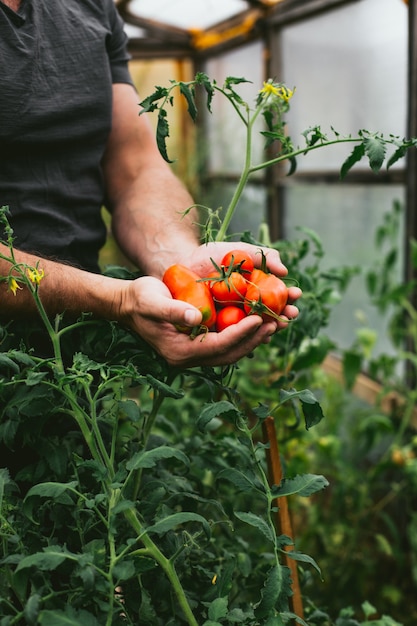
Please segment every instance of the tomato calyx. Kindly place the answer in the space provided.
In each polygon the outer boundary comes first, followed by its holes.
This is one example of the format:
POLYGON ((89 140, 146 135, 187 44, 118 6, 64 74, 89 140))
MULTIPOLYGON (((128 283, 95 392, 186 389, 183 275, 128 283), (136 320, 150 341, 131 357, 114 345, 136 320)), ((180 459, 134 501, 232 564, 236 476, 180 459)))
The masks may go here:
POLYGON ((248 278, 253 270, 254 268, 254 263, 252 257, 246 252, 241 249, 235 249, 225 254, 222 260, 221 264, 226 270, 230 270, 230 272, 238 272, 248 278))
POLYGON ((220 306, 224 306, 228 304, 243 303, 247 288, 247 280, 243 275, 235 270, 233 264, 226 268, 224 265, 219 266, 211 257, 214 269, 207 277, 205 277, 199 280, 208 284, 214 302, 220 306))

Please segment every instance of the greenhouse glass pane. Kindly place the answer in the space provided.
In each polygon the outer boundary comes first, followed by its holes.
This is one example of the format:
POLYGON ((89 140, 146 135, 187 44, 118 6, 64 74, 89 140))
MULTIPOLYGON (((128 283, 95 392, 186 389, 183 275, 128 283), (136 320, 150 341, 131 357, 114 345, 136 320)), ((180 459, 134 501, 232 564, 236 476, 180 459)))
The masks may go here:
POLYGON ((192 28, 205 29, 219 22, 245 10, 249 7, 246 0, 206 0, 132 0, 129 5, 129 9, 133 14, 181 28, 186 29, 192 28))
MULTIPOLYGON (((208 117, 208 141, 209 171, 215 173, 238 174, 242 171, 245 155, 245 126, 228 100, 221 94, 216 94, 213 100, 212 110, 213 114, 208 117)), ((207 63, 206 70, 210 79, 215 79, 218 84, 222 86, 226 76, 243 77, 249 82, 236 85, 235 89, 244 100, 252 107, 255 102, 257 94, 263 83, 263 69, 262 54, 263 48, 261 42, 255 42, 223 55, 210 59, 207 63)), ((264 141, 258 131, 262 127, 258 125, 254 134, 253 149, 253 162, 261 161, 264 141)))
MULTIPOLYGON (((287 117, 289 124, 289 132, 296 145, 304 145, 304 139, 300 134, 310 126, 320 125, 323 132, 331 136, 331 126, 342 135, 356 135, 358 130, 378 131, 403 137, 406 131, 408 6, 400 0, 364 0, 285 28, 283 32, 283 81, 290 87, 297 87, 291 103, 291 110, 287 117)), ((350 144, 329 149, 315 151, 299 161, 298 169, 305 171, 317 169, 338 169, 352 149, 350 144)))
MULTIPOLYGON (((351 185, 347 187, 341 184, 332 186, 312 185, 297 185, 286 190, 286 213, 285 226, 286 238, 290 240, 301 237, 300 228, 309 228, 316 232, 323 244, 324 256, 321 262, 322 269, 339 268, 346 266, 360 266, 361 274, 354 278, 341 303, 334 308, 329 327, 325 332, 343 348, 351 347, 357 329, 365 325, 375 330, 378 335, 377 352, 390 352, 391 345, 388 339, 386 329, 386 321, 370 303, 366 292, 364 274, 382 260, 381 255, 375 245, 376 229, 382 225, 384 215, 391 212, 395 201, 404 206, 405 198, 404 187, 395 185, 389 186, 375 185, 369 186, 351 185)), ((402 224, 398 238, 398 259, 397 279, 401 280, 404 261, 404 224, 402 224)))
MULTIPOLYGON (((234 240, 238 240, 244 231, 250 231, 254 236, 258 235, 260 224, 265 221, 266 192, 264 188, 248 184, 245 188, 238 205, 229 229, 229 236, 234 240)), ((214 210, 222 208, 221 216, 226 208, 235 190, 235 185, 218 181, 213 183, 205 195, 203 202, 206 206, 210 206, 214 210)))

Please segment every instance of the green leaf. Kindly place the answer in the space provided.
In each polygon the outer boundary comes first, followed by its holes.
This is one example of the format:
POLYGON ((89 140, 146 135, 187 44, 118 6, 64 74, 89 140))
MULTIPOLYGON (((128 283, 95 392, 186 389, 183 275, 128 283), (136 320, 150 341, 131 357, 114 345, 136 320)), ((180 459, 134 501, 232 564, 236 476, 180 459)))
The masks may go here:
POLYGON ((12 484, 8 470, 4 468, 0 468, 0 512, 1 514, 3 501, 4 493, 4 489, 7 484, 12 484))
POLYGON ((239 77, 228 76, 225 80, 224 84, 226 88, 228 88, 232 85, 235 85, 244 83, 248 83, 253 82, 243 77, 239 77))
POLYGON ((167 88, 157 86, 155 92, 140 102, 140 107, 142 107, 140 114, 153 111, 158 108, 157 102, 162 99, 165 99, 168 95, 169 92, 167 88))
POLYGON ((138 404, 133 400, 122 400, 118 402, 118 406, 120 414, 120 417, 130 420, 132 422, 138 422, 140 415, 140 410, 138 404))
POLYGON ((289 391, 281 389, 279 396, 281 405, 282 404, 288 401, 292 401, 297 399, 300 400, 305 419, 305 423, 307 430, 311 427, 319 423, 324 417, 320 404, 312 392, 308 389, 302 390, 291 390, 289 391))
POLYGON ((50 482, 38 484, 31 488, 30 488, 23 501, 23 511, 25 515, 35 523, 32 516, 34 508, 36 504, 36 497, 50 498, 57 501, 63 502, 64 495, 66 498, 66 503, 70 505, 72 501, 69 496, 66 496, 66 491, 74 491, 78 484, 75 480, 69 483, 60 483, 50 482))
POLYGON ((20 373, 20 369, 18 365, 8 356, 6 354, 0 353, 0 368, 3 367, 11 370, 16 373, 20 373))
POLYGON ((135 564, 133 560, 123 560, 122 562, 118 562, 115 566, 113 570, 114 577, 118 583, 119 582, 125 580, 134 579, 136 572, 135 568, 135 564))
POLYGON ((101 626, 95 617, 90 613, 84 610, 77 611, 68 605, 65 609, 65 611, 55 610, 45 610, 40 613, 38 622, 40 626, 101 626))
POLYGON ((407 147, 404 145, 399 146, 395 151, 390 157, 387 162, 387 170, 399 160, 405 156, 407 152, 407 147))
POLYGON ((164 534, 180 525, 190 522, 197 522, 202 525, 207 537, 211 535, 210 526, 205 518, 198 514, 187 512, 183 512, 170 515, 151 526, 146 528, 146 533, 150 534, 154 533, 159 535, 164 534))
POLYGON ((362 355, 358 352, 351 350, 346 350, 343 355, 343 373, 346 384, 348 390, 352 390, 358 375, 361 371, 362 365, 362 355))
POLYGON ((275 543, 275 534, 265 520, 257 515, 250 513, 235 511, 234 514, 237 518, 246 523, 252 526, 257 528, 270 542, 275 543))
POLYGON ((412 264, 414 268, 417 268, 417 242, 415 239, 411 239, 410 242, 410 253, 412 264))
POLYGON ((313 566, 321 576, 321 570, 320 568, 314 559, 310 556, 303 553, 298 552, 294 550, 290 550, 285 552, 286 555, 291 558, 297 561, 307 563, 313 566))
POLYGON ((224 400, 218 402, 206 404, 203 408, 197 420, 197 427, 201 430, 199 431, 205 432, 208 424, 214 419, 228 414, 235 415, 239 412, 234 405, 230 402, 224 400))
POLYGON ((207 108, 210 113, 212 112, 211 105, 214 94, 214 89, 213 85, 210 80, 208 76, 204 72, 200 72, 196 74, 195 79, 196 83, 202 85, 206 91, 207 97, 206 104, 207 108))
POLYGON ((162 393, 166 397, 174 398, 175 399, 181 399, 184 395, 184 391, 175 389, 169 385, 161 381, 150 374, 147 374, 146 377, 147 382, 155 389, 162 393))
POLYGON ((307 474, 299 475, 292 479, 284 479, 279 486, 274 485, 271 489, 271 492, 274 498, 296 494, 300 496, 307 497, 321 490, 329 485, 328 481, 323 475, 307 474))
POLYGON ((25 501, 34 496, 45 497, 55 499, 62 495, 65 491, 70 490, 74 490, 78 485, 77 481, 72 481, 68 483, 48 482, 40 483, 30 488, 25 497, 25 501))
POLYGON ((305 425, 307 430, 312 427, 320 423, 324 416, 321 406, 317 401, 314 403, 306 402, 301 399, 301 404, 304 417, 305 421, 305 425))
POLYGON ((159 151, 166 162, 173 163, 173 161, 169 159, 167 152, 166 143, 166 138, 169 137, 169 125, 166 116, 166 110, 162 109, 159 112, 158 117, 156 135, 156 139, 159 151))
POLYGON ((35 593, 35 594, 31 595, 26 603, 23 614, 28 626, 36 625, 39 612, 41 596, 35 593))
POLYGON ((177 449, 166 446, 161 446, 151 450, 139 452, 133 455, 131 459, 125 464, 128 471, 136 470, 140 468, 150 468, 155 467, 158 462, 164 459, 175 458, 188 466, 189 464, 189 459, 184 453, 177 449))
POLYGON ((292 366, 293 371, 298 371, 309 368, 313 365, 321 364, 328 354, 330 350, 334 348, 335 346, 334 342, 329 339, 326 335, 320 335, 313 340, 306 342, 300 348, 292 366))
POLYGON ((178 82, 180 93, 186 98, 188 108, 188 112, 194 122, 196 121, 197 115, 197 108, 195 102, 195 93, 193 88, 189 84, 182 82, 178 82))
POLYGON ((305 403, 314 404, 318 402, 316 398, 312 392, 308 389, 300 390, 295 390, 293 389, 289 391, 282 389, 279 394, 280 404, 289 401, 287 400, 299 399, 305 403))
POLYGON ((340 179, 344 179, 350 169, 357 163, 362 159, 365 154, 365 147, 363 142, 354 147, 353 151, 341 166, 340 175, 340 179))
POLYGON ((287 173, 287 176, 290 176, 294 174, 297 168, 297 161, 295 157, 294 156, 290 156, 287 160, 289 161, 290 165, 289 169, 287 173))
POLYGON ((19 563, 16 569, 16 572, 32 567, 34 567, 38 570, 45 571, 53 571, 66 560, 77 561, 79 559, 78 555, 68 552, 64 548, 57 546, 51 546, 46 548, 45 548, 43 552, 39 552, 28 556, 22 559, 19 563))
POLYGON ((370 137, 364 140, 364 146, 365 152, 368 157, 371 169, 375 172, 379 171, 384 161, 386 152, 386 144, 381 138, 377 137, 370 137))
POLYGON ((9 353, 10 357, 12 357, 16 361, 27 367, 34 367, 35 365, 35 361, 25 352, 20 351, 16 350, 11 350, 9 353))
POLYGON ((209 620, 216 622, 221 619, 227 616, 228 612, 228 597, 223 597, 221 598, 217 598, 210 603, 208 610, 208 614, 209 620))
POLYGON ((254 489, 259 489, 259 485, 257 484, 256 477, 252 477, 248 472, 242 472, 233 468, 230 468, 220 471, 217 477, 219 479, 227 480, 233 484, 240 492, 245 493, 252 491, 254 489))
POLYGON ((281 592, 281 574, 278 566, 274 566, 269 572, 261 592, 261 599, 255 610, 255 615, 258 620, 268 617, 269 613, 273 610, 281 592))

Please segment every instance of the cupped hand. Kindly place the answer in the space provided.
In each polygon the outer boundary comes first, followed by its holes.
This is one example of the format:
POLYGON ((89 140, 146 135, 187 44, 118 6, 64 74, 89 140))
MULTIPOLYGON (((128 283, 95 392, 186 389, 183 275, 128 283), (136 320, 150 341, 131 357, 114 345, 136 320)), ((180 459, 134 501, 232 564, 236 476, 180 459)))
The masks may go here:
MULTIPOLYGON (((211 258, 218 266, 227 252, 237 249, 247 252, 253 260, 255 267, 261 267, 263 256, 266 260, 266 267, 272 273, 283 278, 289 273, 286 267, 282 262, 279 253, 276 249, 250 244, 243 242, 211 242, 206 244, 203 244, 196 248, 188 259, 183 260, 184 264, 192 269, 202 277, 208 276, 212 272, 214 267, 211 258)), ((288 325, 287 321, 295 319, 299 313, 299 309, 293 304, 301 297, 302 293, 300 288, 296 286, 288 286, 288 303, 281 315, 281 319, 277 324, 277 329, 283 329, 288 325)))
POLYGON ((187 334, 178 331, 176 326, 187 326, 191 328, 200 324, 202 316, 199 310, 185 302, 173 299, 167 287, 157 278, 146 276, 132 281, 124 281, 119 317, 119 321, 137 333, 155 349, 170 365, 181 368, 197 366, 215 366, 232 364, 249 354, 260 344, 269 342, 277 327, 275 322, 262 323, 260 316, 252 315, 219 333, 209 332, 199 335, 193 339, 187 334))

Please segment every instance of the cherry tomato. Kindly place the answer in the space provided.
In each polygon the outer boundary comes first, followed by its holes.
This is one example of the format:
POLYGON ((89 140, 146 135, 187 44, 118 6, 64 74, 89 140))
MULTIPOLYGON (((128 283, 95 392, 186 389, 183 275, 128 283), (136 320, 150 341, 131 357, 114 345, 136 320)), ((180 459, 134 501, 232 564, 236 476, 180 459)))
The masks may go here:
POLYGON ((247 314, 252 313, 256 313, 262 316, 265 321, 276 319, 280 316, 288 301, 288 288, 282 280, 273 274, 265 272, 259 269, 254 269, 248 281, 248 286, 245 298, 244 308, 247 314))
MULTIPOLYGON (((200 282, 200 277, 194 272, 185 266, 179 264, 175 264, 166 269, 162 279, 164 283, 168 288, 173 298, 187 302, 200 310, 203 316, 201 325, 210 328, 214 326, 216 318, 216 311, 213 299, 208 286, 205 282, 200 282)), ((180 330, 186 330, 184 327, 180 330)))
POLYGON ((226 253, 222 260, 221 265, 225 267, 226 273, 232 265, 232 271, 237 271, 245 275, 245 277, 249 277, 254 268, 254 263, 251 256, 246 252, 240 249, 236 249, 226 253))
POLYGON ((217 314, 216 327, 217 332, 220 332, 226 328, 232 325, 237 323, 246 317, 246 314, 243 309, 239 307, 234 305, 230 305, 223 308, 219 310, 217 314))
POLYGON ((216 272, 212 273, 213 280, 208 283, 212 296, 216 303, 220 305, 237 302, 243 302, 247 288, 247 282, 245 277, 238 272, 232 272, 227 275, 216 272))

